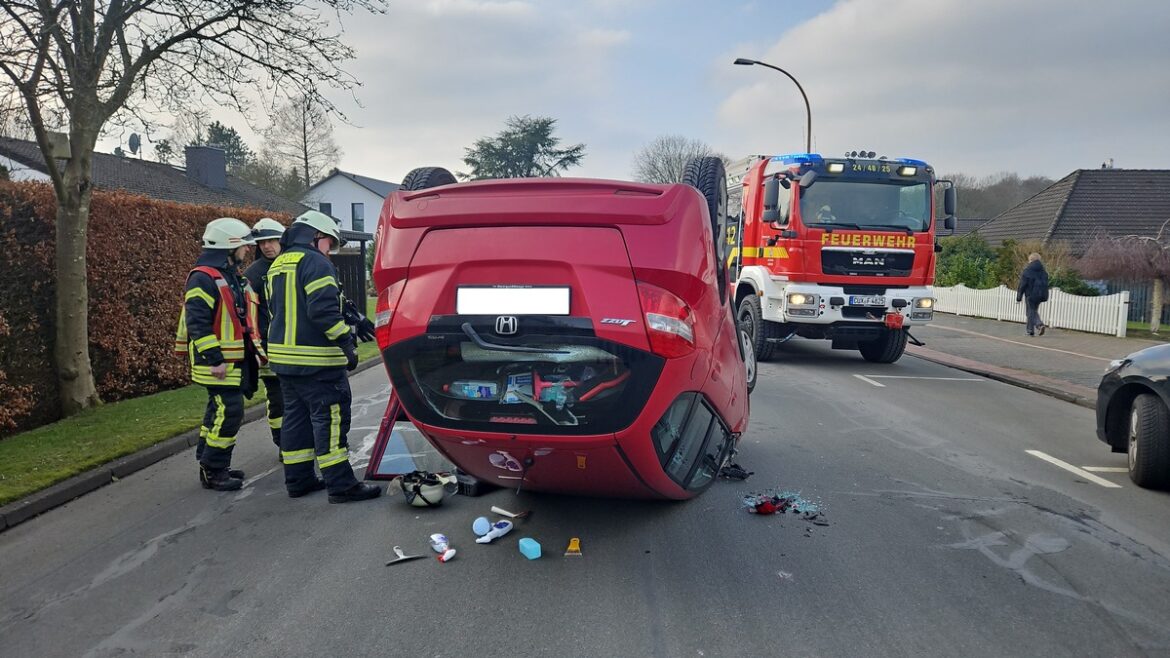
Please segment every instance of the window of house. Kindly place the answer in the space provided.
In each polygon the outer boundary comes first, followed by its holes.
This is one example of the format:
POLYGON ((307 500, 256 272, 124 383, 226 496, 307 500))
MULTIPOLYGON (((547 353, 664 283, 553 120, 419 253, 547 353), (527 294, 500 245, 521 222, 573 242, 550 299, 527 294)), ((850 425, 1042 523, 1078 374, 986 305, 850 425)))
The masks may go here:
POLYGON ((327 202, 319 202, 319 211, 327 215, 332 216, 332 204, 327 202))
POLYGON ((351 206, 352 228, 353 231, 364 231, 364 203, 352 203, 351 206))

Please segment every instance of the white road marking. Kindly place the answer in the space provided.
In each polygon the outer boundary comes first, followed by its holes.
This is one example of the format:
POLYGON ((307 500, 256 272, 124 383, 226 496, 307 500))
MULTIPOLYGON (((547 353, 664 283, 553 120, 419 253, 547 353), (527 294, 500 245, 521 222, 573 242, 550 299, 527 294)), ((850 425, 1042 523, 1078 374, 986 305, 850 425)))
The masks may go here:
POLYGON ((1107 488, 1122 488, 1121 486, 1068 463, 1037 450, 1025 450, 1026 453, 1055 465, 1079 476, 1091 482, 1107 488))
POLYGON ((854 374, 853 376, 872 385, 876 387, 885 387, 885 385, 870 378, 866 376, 859 374, 854 374))
POLYGON ((1110 467, 1088 466, 1083 466, 1082 468, 1087 471, 1094 472, 1117 473, 1128 473, 1128 467, 1110 467))
POLYGON ((864 377, 875 379, 904 379, 925 380, 948 381, 961 381, 980 382, 989 380, 981 378, 940 377, 922 376, 909 376, 887 375, 881 375, 871 374, 864 377))
POLYGON ((1024 346, 1036 349, 1063 353, 1089 359, 1107 362, 1111 361, 1112 359, 1088 355, 1061 349, 1040 346, 1028 342, 1016 341, 969 330, 932 324, 932 328, 975 335, 1007 343, 1024 346))
POLYGON ((243 483, 242 487, 248 487, 257 481, 283 468, 282 465, 278 465, 269 469, 258 475, 252 477, 248 479, 243 483))

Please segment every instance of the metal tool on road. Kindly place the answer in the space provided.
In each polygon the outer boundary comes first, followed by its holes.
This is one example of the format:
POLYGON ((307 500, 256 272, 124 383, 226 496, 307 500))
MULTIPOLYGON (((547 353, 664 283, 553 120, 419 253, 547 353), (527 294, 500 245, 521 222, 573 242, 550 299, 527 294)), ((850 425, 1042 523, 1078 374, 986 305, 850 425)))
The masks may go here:
POLYGON ((393 550, 397 557, 397 558, 387 562, 385 566, 388 566, 425 557, 422 555, 406 555, 400 546, 394 546, 393 550))
POLYGON ((514 519, 524 519, 528 518, 531 512, 529 511, 524 511, 515 513, 496 506, 491 506, 491 512, 514 519))

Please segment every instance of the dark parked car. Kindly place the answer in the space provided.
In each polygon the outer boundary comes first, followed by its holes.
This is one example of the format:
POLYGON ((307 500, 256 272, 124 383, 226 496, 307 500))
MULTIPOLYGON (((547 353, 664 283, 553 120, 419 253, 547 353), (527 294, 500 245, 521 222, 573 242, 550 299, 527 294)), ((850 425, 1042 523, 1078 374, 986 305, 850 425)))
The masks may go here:
POLYGON ((1142 487, 1163 489, 1170 485, 1170 345, 1162 345, 1139 351, 1111 363, 1098 388, 1097 413, 1097 433, 1099 438, 1110 446, 1114 452, 1127 452, 1129 474, 1132 481, 1142 487))

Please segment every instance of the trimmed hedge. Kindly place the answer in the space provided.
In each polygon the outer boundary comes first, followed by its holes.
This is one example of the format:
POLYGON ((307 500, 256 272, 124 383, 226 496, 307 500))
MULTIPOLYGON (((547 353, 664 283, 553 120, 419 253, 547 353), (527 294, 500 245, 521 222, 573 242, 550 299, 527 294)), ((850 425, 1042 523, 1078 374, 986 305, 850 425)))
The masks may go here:
MULTIPOLYGON (((290 217, 261 210, 179 204, 124 193, 97 190, 93 195, 89 219, 88 260, 90 353, 98 392, 106 403, 188 385, 187 363, 171 351, 186 276, 201 251, 201 236, 207 221, 224 216, 237 217, 249 224, 266 215, 287 223, 290 217)), ((57 420, 60 416, 53 356, 55 295, 54 244, 56 204, 51 186, 41 183, 1 183, 0 192, 0 437, 57 420)))

